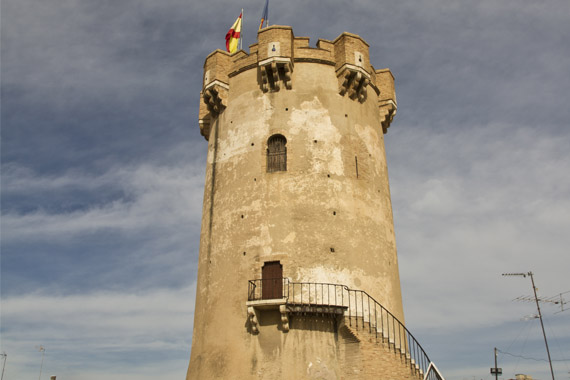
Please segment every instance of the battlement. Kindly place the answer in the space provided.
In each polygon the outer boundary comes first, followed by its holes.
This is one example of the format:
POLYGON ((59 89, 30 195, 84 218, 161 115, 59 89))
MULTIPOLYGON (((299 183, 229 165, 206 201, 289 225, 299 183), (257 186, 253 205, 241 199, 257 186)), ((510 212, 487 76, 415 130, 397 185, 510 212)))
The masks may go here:
POLYGON ((231 79, 243 72, 254 69, 259 70, 259 88, 264 93, 292 90, 296 85, 293 74, 295 63, 306 62, 334 66, 338 85, 338 94, 362 103, 366 102, 369 94, 374 94, 378 105, 383 133, 386 133, 397 108, 393 77, 389 69, 376 70, 370 63, 369 46, 360 36, 345 32, 332 41, 319 39, 315 47, 309 46, 309 37, 295 37, 290 26, 273 25, 258 31, 258 42, 249 46, 249 54, 243 50, 231 54, 219 49, 208 55, 205 62, 199 116, 201 133, 208 140, 211 120, 219 115, 226 106, 231 79))

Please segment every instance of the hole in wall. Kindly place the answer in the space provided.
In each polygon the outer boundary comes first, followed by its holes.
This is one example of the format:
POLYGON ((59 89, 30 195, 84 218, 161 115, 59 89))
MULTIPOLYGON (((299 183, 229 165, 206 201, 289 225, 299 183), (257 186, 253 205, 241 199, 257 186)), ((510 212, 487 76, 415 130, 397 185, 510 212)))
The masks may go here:
POLYGON ((317 140, 314 140, 314 143, 317 143, 317 140))
POLYGON ((254 143, 252 141, 251 146, 254 146, 254 143))
POLYGON ((285 108, 285 111, 288 111, 288 108, 285 108))
POLYGON ((331 247, 330 250, 331 253, 334 253, 335 251, 335 249, 331 247))
POLYGON ((336 215, 336 211, 333 211, 333 215, 336 215))
POLYGON ((245 218, 244 217, 244 215, 241 215, 241 219, 245 218))
POLYGON ((327 177, 330 178, 330 174, 327 174, 327 177))
POLYGON ((345 117, 348 117, 348 114, 345 114, 345 117))
POLYGON ((246 252, 243 252, 243 256, 246 256, 246 252))
POLYGON ((256 178, 254 178, 254 181, 256 181, 256 178))

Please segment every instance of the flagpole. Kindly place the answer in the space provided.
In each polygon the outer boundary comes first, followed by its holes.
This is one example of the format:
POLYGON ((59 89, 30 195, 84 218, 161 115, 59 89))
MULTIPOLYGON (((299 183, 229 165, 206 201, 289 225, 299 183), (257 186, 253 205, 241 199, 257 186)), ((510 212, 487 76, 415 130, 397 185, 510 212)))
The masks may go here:
POLYGON ((240 50, 244 49, 243 48, 243 38, 244 22, 243 7, 241 11, 242 17, 242 22, 240 34, 240 50))

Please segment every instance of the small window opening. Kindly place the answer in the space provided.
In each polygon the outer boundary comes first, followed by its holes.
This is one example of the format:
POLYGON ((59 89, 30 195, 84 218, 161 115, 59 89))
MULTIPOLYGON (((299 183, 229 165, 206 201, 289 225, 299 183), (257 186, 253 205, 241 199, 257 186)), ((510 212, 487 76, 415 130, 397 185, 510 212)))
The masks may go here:
POLYGON ((279 134, 271 136, 268 140, 267 145, 267 172, 287 171, 287 150, 286 145, 287 141, 285 137, 279 134))

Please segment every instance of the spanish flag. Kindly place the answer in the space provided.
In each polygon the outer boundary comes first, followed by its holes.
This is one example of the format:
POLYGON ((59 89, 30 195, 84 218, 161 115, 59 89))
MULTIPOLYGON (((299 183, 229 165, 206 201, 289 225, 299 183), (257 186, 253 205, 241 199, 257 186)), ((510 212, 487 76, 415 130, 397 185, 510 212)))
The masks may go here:
POLYGON ((238 43, 240 39, 241 30, 242 22, 242 12, 241 14, 232 26, 227 33, 225 38, 226 40, 226 48, 228 52, 233 53, 237 51, 238 47, 238 43))
POLYGON ((265 22, 267 28, 268 20, 268 0, 266 0, 264 8, 262 15, 260 24, 259 29, 262 29, 263 27, 263 23, 265 22))

